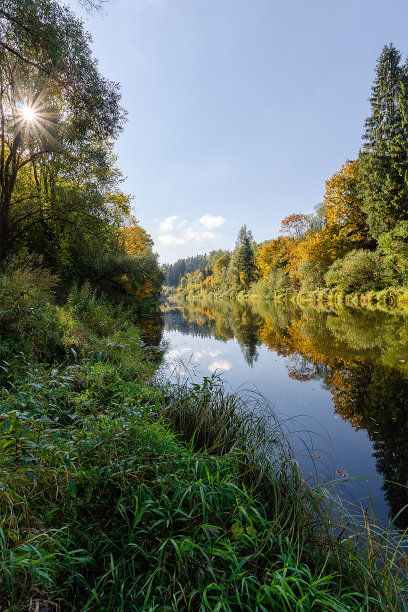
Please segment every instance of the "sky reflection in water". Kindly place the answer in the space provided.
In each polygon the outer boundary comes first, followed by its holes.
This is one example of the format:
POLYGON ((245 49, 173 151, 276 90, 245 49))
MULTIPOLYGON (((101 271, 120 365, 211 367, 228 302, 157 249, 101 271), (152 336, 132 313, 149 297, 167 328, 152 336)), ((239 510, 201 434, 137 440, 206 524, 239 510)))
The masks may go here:
MULTIPOLYGON (((251 306, 229 301, 216 303, 200 302, 185 304, 180 308, 165 308, 164 318, 165 326, 164 338, 170 344, 165 359, 173 365, 175 375, 182 376, 186 369, 199 378, 219 371, 230 388, 255 387, 272 403, 291 431, 293 444, 305 475, 317 472, 321 478, 342 481, 337 490, 346 500, 359 499, 363 507, 374 505, 377 517, 386 520, 389 515, 395 516, 408 501, 407 490, 389 482, 408 484, 408 316, 367 310, 349 309, 319 311, 275 304, 251 306), (357 482, 348 483, 347 476, 360 478, 357 482)), ((396 521, 402 529, 408 525, 408 514, 406 510, 396 521)))

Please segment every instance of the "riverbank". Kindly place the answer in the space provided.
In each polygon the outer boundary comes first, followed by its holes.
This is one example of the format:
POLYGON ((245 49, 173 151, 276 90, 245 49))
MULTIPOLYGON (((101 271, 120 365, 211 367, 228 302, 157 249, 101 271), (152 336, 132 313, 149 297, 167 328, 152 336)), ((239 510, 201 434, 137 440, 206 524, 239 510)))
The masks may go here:
POLYGON ((299 304, 314 304, 318 305, 322 304, 333 305, 345 304, 347 306, 367 308, 380 308, 404 310, 408 312, 408 289, 404 288, 391 288, 393 287, 378 291, 371 291, 347 293, 326 289, 317 290, 308 292, 300 291, 293 296, 292 300, 299 304))
POLYGON ((205 299, 232 299, 269 302, 271 301, 283 303, 290 302, 301 305, 318 306, 339 306, 344 305, 353 307, 386 309, 391 310, 408 311, 408 289, 403 287, 392 287, 379 291, 366 291, 347 293, 331 289, 317 289, 309 291, 298 291, 288 290, 263 297, 257 293, 248 293, 242 292, 235 294, 222 292, 204 293, 189 295, 182 292, 175 292, 167 291, 165 295, 166 299, 172 302, 176 302, 180 299, 190 301, 205 299))
POLYGON ((325 489, 308 487, 277 422, 272 430, 248 411, 242 398, 226 393, 216 378, 205 378, 202 385, 172 386, 157 374, 157 351, 143 343, 131 307, 116 306, 94 293, 88 285, 72 289, 64 303, 57 305, 52 296, 53 279, 46 271, 16 270, 0 278, 1 384, 1 439, 2 501, 0 602, 3 610, 37 609, 47 602, 48 610, 294 610, 301 604, 305 610, 404 609, 406 560, 389 533, 380 530, 363 518, 360 524, 351 520, 325 489))

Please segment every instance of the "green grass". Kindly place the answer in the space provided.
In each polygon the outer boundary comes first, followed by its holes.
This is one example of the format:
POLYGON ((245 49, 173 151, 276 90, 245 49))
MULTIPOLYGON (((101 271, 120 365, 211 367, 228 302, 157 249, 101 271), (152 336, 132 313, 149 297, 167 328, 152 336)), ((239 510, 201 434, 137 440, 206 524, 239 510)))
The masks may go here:
POLYGON ((30 288, 39 275, 46 284, 47 274, 30 269, 23 273, 12 271, 0 281, 1 374, 0 451, 0 609, 14 611, 32 609, 47 601, 64 610, 167 610, 216 611, 403 610, 407 591, 403 542, 394 542, 390 533, 364 523, 346 525, 349 518, 324 488, 307 486, 278 422, 266 417, 258 419, 242 397, 226 393, 217 377, 206 378, 201 385, 174 386, 154 380, 155 367, 141 341, 131 312, 97 297, 90 287, 74 288, 65 304, 57 307, 46 285, 40 292, 30 288))

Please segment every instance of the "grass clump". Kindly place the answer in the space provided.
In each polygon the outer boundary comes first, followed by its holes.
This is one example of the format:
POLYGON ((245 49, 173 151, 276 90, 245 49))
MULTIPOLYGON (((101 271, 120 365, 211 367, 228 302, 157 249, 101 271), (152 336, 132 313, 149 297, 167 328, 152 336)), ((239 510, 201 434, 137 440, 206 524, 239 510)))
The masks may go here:
MULTIPOLYGON (((154 381, 155 364, 144 347, 130 311, 97 297, 89 285, 74 288, 64 305, 54 304, 51 286, 38 293, 24 292, 24 307, 13 311, 6 301, 15 299, 21 277, 8 275, 0 289, 2 321, 13 316, 13 329, 2 327, 4 342, 1 367, 0 448, 1 487, 0 558, 0 609, 15 611, 48 607, 55 610, 228 610, 402 610, 406 584, 403 580, 403 556, 384 534, 389 553, 376 535, 364 536, 364 527, 344 530, 337 511, 324 490, 307 487, 277 422, 271 429, 270 418, 257 416, 259 406, 248 407, 237 395, 227 394, 217 378, 206 378, 201 385, 172 386, 154 381), (32 308, 38 310, 33 319, 26 313, 32 308), (43 330, 36 319, 48 322, 43 330)), ((33 283, 37 273, 33 268, 28 273, 33 283)))

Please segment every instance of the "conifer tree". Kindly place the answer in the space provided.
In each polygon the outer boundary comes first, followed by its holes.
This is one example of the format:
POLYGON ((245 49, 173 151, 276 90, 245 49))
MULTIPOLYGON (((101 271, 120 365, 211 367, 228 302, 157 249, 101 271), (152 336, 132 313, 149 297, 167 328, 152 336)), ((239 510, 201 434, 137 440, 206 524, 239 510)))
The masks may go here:
POLYGON ((372 234, 376 239, 383 233, 392 229, 397 221, 408 220, 408 115, 407 111, 408 73, 407 64, 401 66, 401 53, 391 44, 385 46, 377 62, 375 79, 370 99, 371 113, 365 122, 364 147, 359 158, 359 190, 363 198, 363 207, 372 234))
POLYGON ((235 268, 236 285, 247 290, 254 277, 255 265, 254 261, 253 242, 253 236, 251 231, 246 229, 246 225, 243 225, 239 231, 236 242, 234 254, 231 263, 235 268))

